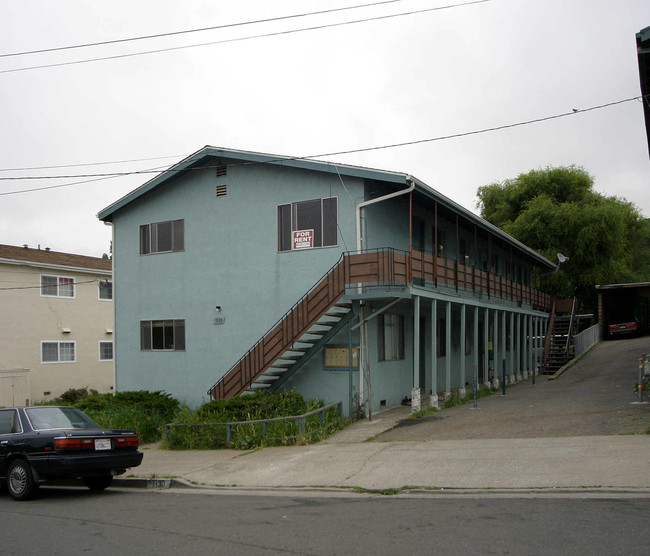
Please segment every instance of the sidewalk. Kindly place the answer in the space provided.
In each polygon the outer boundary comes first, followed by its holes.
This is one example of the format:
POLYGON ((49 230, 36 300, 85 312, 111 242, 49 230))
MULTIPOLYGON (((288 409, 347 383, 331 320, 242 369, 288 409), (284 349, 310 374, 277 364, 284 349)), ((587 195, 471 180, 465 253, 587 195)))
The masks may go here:
POLYGON ((359 422, 323 443, 309 446, 267 448, 251 452, 231 450, 201 451, 166 451, 154 446, 144 448, 145 457, 141 466, 128 472, 126 476, 158 480, 139 485, 154 488, 182 485, 200 487, 224 487, 244 489, 320 488, 383 490, 417 487, 423 490, 440 489, 562 489, 605 492, 615 490, 650 497, 650 439, 643 435, 543 438, 447 440, 420 442, 363 442, 368 438, 390 429, 408 412, 408 408, 395 408, 371 423, 359 422))

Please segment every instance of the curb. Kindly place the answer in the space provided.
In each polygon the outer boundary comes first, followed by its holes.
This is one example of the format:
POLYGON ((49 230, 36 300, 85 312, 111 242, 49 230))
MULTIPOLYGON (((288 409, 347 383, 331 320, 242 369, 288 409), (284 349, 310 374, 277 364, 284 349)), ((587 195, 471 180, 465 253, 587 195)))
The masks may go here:
POLYGON ((185 489, 191 490, 218 492, 224 494, 290 496, 312 496, 321 495, 345 497, 355 496, 394 497, 503 497, 573 497, 596 498, 650 498, 650 487, 600 487, 594 486, 509 488, 505 487, 501 488, 485 487, 481 488, 406 486, 400 488, 382 489, 370 489, 358 487, 314 486, 300 486, 296 487, 280 486, 239 486, 235 485, 225 486, 199 484, 191 483, 183 479, 160 479, 127 478, 114 480, 112 487, 152 490, 185 489))

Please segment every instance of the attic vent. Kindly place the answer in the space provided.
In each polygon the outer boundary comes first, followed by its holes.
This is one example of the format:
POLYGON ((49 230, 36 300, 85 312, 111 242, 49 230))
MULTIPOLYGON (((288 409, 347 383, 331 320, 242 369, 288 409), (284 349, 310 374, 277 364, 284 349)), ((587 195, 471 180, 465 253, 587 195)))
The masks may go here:
POLYGON ((216 177, 223 177, 227 175, 227 165, 223 164, 219 164, 216 168, 216 177))
POLYGON ((227 185, 220 185, 216 186, 216 198, 228 196, 227 195, 227 185))

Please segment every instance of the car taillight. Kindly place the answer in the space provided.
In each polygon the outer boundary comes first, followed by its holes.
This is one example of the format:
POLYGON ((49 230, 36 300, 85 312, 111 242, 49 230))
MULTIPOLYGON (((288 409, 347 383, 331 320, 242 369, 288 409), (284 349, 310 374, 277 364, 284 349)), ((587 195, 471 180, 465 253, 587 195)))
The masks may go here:
POLYGON ((619 329, 619 326, 617 325, 610 325, 609 328, 611 330, 615 330, 619 329))
POLYGON ((84 450, 88 449, 91 450, 95 448, 94 439, 90 438, 56 438, 55 441, 55 450, 84 450))
POLYGON ((126 436, 124 437, 120 437, 114 438, 114 448, 131 447, 139 447, 139 438, 136 436, 126 436))

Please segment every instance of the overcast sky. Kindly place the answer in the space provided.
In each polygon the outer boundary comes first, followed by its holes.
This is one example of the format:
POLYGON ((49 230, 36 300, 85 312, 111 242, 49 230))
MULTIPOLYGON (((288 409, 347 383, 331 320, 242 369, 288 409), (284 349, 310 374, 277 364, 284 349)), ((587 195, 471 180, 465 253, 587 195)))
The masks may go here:
MULTIPOLYGON (((167 167, 206 145, 293 156, 311 156, 444 137, 569 113, 566 117, 492 132, 344 155, 320 156, 325 160, 409 173, 475 212, 477 188, 536 168, 576 164, 594 176, 597 191, 635 202, 644 215, 650 216, 650 164, 641 103, 637 99, 594 110, 587 109, 641 96, 634 34, 650 25, 650 0, 495 0, 410 15, 292 33, 288 31, 459 4, 464 0, 403 0, 352 10, 94 47, 0 57, 0 178, 115 173, 167 167), (20 71, 11 70, 190 45, 215 44, 145 55, 20 71), (223 41, 274 33, 282 34, 228 42, 223 41)), ((208 0, 60 0, 0 0, 0 55, 247 22, 363 4, 363 0, 240 0, 231 3, 208 0)), ((111 231, 95 214, 153 176, 138 174, 70 185, 97 177, 0 181, 0 243, 99 256, 109 250, 111 231)))

